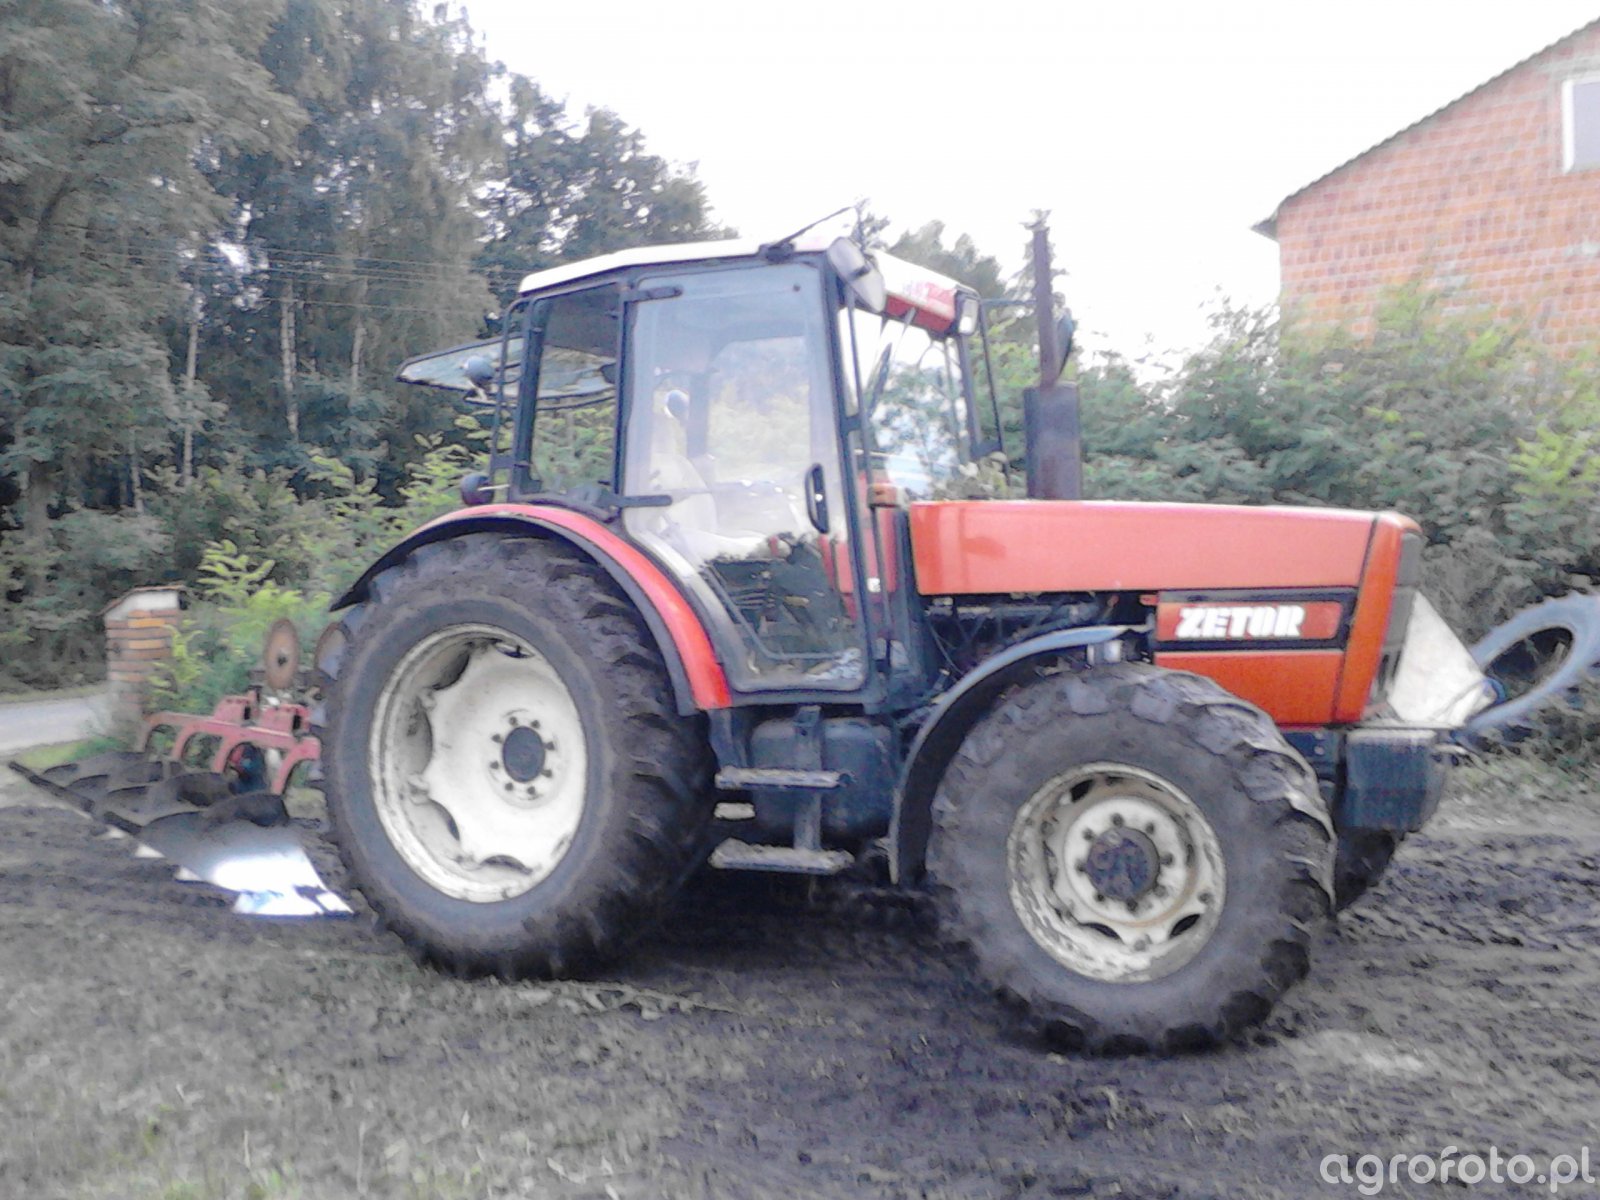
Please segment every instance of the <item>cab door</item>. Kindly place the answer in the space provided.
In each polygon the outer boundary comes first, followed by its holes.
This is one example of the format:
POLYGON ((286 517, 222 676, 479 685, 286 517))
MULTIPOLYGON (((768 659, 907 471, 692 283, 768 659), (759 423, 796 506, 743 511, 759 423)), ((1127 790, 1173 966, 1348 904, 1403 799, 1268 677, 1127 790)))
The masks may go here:
POLYGON ((635 499, 623 519, 631 536, 676 575, 706 617, 735 691, 856 691, 866 682, 865 636, 854 604, 846 602, 853 583, 829 342, 830 320, 818 268, 803 261, 649 275, 631 291, 624 362, 625 394, 624 492, 635 499))

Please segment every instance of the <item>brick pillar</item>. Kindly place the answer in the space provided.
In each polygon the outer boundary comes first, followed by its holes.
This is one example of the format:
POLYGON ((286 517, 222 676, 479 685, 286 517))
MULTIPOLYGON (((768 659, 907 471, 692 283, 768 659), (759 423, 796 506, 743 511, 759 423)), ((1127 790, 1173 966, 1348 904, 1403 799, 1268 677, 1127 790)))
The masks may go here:
POLYGON ((150 679, 157 665, 171 656, 173 630, 182 618, 183 588, 175 586, 137 588, 106 608, 102 613, 106 634, 107 674, 115 717, 120 721, 137 721, 145 711, 148 700, 150 679))

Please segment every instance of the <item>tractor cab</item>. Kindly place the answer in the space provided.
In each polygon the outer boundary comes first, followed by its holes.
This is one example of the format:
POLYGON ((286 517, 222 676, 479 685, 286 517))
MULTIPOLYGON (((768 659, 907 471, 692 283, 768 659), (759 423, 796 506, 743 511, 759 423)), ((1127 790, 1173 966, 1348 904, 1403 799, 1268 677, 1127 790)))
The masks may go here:
POLYGON ((414 359, 401 368, 401 379, 467 391, 494 405, 497 451, 487 475, 471 477, 464 500, 562 505, 600 518, 665 569, 692 604, 715 645, 735 701, 854 700, 872 709, 905 702, 927 686, 908 605, 895 603, 907 560, 902 513, 912 500, 944 497, 985 444, 971 393, 965 338, 978 325, 979 298, 946 277, 838 239, 759 244, 731 241, 628 252, 528 275, 507 314, 502 339, 414 359))

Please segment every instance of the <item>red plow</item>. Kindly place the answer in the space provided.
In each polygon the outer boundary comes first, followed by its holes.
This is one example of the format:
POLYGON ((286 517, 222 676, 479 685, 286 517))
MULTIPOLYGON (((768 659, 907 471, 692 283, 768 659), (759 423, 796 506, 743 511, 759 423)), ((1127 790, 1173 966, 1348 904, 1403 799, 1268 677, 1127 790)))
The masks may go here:
POLYGON ((299 638, 290 622, 280 621, 269 631, 261 680, 244 693, 223 697, 208 715, 161 711, 146 719, 135 750, 104 753, 36 772, 14 761, 11 768, 111 831, 134 840, 141 855, 170 859, 180 879, 201 881, 235 894, 234 911, 261 916, 347 915, 349 907, 326 887, 306 852, 304 834, 320 832, 317 819, 292 816, 287 797, 298 772, 307 782, 316 783, 321 746, 311 727, 311 705, 317 694, 315 683, 299 674, 299 638))

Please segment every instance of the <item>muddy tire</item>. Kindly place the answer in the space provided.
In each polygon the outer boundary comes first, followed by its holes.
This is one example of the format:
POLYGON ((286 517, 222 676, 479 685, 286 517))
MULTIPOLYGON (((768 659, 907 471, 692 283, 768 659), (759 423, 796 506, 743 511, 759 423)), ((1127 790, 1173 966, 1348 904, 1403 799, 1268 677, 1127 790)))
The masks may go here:
POLYGON ((374 580, 366 603, 345 618, 337 645, 318 664, 330 680, 323 757, 332 830, 354 887, 419 956, 454 973, 549 976, 580 973, 615 955, 647 927, 687 870, 711 815, 709 754, 701 720, 678 715, 664 665, 639 616, 603 572, 570 548, 543 540, 474 535, 426 547, 374 580))
POLYGON ((1171 1053, 1212 1045, 1263 1019, 1275 1001, 1308 971, 1311 934, 1330 909, 1331 828, 1312 773, 1263 713, 1202 677, 1136 664, 1119 664, 1043 676, 1010 690, 969 733, 936 794, 928 866, 944 930, 975 959, 978 975, 1029 1028, 1057 1045, 1098 1053, 1171 1053))
POLYGON ((1359 899, 1379 880, 1387 869, 1401 841, 1401 835, 1384 831, 1346 830, 1338 836, 1334 869, 1334 907, 1341 912, 1359 899))

